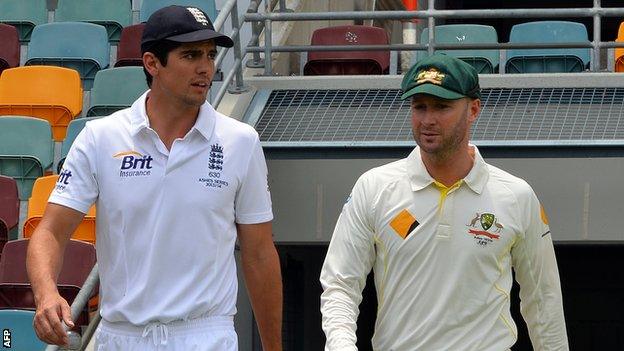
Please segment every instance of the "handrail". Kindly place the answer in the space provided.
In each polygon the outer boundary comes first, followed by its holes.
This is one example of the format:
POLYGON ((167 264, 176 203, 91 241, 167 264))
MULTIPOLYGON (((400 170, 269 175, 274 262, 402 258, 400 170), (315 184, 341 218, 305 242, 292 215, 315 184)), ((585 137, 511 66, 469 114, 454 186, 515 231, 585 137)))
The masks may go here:
MULTIPOLYGON (((469 49, 521 49, 532 48, 536 49, 543 48, 593 48, 592 42, 571 42, 569 43, 492 43, 446 44, 440 44, 432 43, 431 45, 425 44, 396 44, 362 45, 301 45, 279 46, 273 46, 271 51, 276 52, 327 51, 382 51, 391 50, 395 51, 416 50, 425 50, 431 47, 438 49, 452 50, 469 49)), ((606 48, 617 47, 624 47, 624 42, 601 42, 599 45, 606 48)), ((247 46, 247 52, 264 52, 263 46, 247 46)))
MULTIPOLYGON (((96 263, 93 267, 90 273, 86 279, 82 287, 77 295, 74 300, 71 306, 71 317, 74 321, 78 319, 80 314, 88 302, 92 292, 96 287, 99 283, 98 264, 96 263)), ((59 346, 55 345, 48 345, 45 350, 48 351, 55 351, 59 350, 59 346)), ((63 326, 67 332, 70 329, 66 326, 63 326)), ((83 340, 81 344, 85 344, 85 340, 83 340)), ((89 340, 86 340, 87 345, 89 340)))
POLYGON ((423 19, 431 17, 448 19, 449 18, 521 18, 544 17, 551 18, 574 17, 592 17, 597 14, 603 17, 617 17, 624 16, 624 8, 586 8, 558 9, 553 8, 549 9, 491 9, 469 10, 438 10, 400 11, 355 11, 333 12, 302 12, 298 13, 274 12, 263 14, 259 13, 245 14, 245 20, 249 22, 254 22, 268 20, 280 22, 289 21, 337 20, 391 19, 396 20, 423 19))
POLYGON ((419 50, 426 50, 431 54, 436 49, 456 50, 461 49, 507 49, 550 48, 592 48, 592 53, 590 70, 595 71, 599 68, 600 48, 609 48, 624 47, 624 42, 601 41, 601 30, 600 25, 602 17, 624 17, 624 8, 601 8, 601 0, 594 0, 593 7, 560 9, 555 8, 543 9, 487 9, 465 10, 439 10, 434 8, 434 0, 428 0, 428 9, 415 11, 355 11, 333 12, 314 12, 294 13, 284 12, 248 13, 244 15, 245 22, 251 22, 254 27, 264 22, 265 32, 265 42, 263 46, 256 42, 246 48, 246 52, 255 54, 253 67, 257 67, 259 53, 264 51, 264 61, 265 75, 272 75, 271 58, 273 52, 337 51, 387 50, 396 51, 419 50), (530 43, 454 44, 435 44, 435 19, 460 18, 464 19, 477 18, 536 18, 593 17, 593 41, 578 43, 530 43), (417 44, 357 45, 316 46, 312 45, 280 46, 273 46, 271 34, 271 22, 329 20, 365 20, 367 19, 409 20, 416 19, 427 19, 427 27, 429 31, 427 43, 417 44))
MULTIPOLYGON (((241 92, 245 91, 242 70, 242 59, 246 53, 241 52, 240 37, 240 29, 245 23, 244 19, 239 20, 237 0, 228 0, 221 10, 219 15, 215 21, 215 29, 219 30, 224 23, 227 17, 231 17, 232 32, 229 34, 234 43, 233 49, 235 62, 234 66, 223 81, 220 89, 212 102, 213 107, 217 108, 234 76, 236 78, 234 92, 241 92)), ((215 66, 217 69, 221 67, 222 63, 230 48, 222 48, 217 55, 215 62, 215 66)), ((256 3, 252 1, 251 7, 256 3)))

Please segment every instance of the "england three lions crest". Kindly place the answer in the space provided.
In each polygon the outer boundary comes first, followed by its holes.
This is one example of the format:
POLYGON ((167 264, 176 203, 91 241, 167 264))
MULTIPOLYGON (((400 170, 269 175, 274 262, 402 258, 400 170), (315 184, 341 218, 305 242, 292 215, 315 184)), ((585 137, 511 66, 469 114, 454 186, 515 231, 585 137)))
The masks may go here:
POLYGON ((209 160, 209 169, 212 170, 221 171, 223 170, 224 156, 223 151, 223 147, 221 146, 218 143, 216 144, 211 145, 211 150, 209 160))

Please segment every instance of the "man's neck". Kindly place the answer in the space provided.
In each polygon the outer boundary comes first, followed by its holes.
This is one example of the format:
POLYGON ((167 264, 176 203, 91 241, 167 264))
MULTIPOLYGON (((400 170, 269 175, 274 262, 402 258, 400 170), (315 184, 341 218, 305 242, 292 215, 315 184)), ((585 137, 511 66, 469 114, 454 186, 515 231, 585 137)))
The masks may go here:
POLYGON ((455 153, 441 157, 426 153, 421 149, 420 151, 422 160, 429 174, 437 181, 447 186, 451 186, 468 175, 474 164, 475 151, 473 147, 466 145, 455 152, 455 153))
POLYGON ((146 101, 146 112, 150 123, 150 127, 156 132, 165 146, 170 150, 175 139, 184 137, 189 132, 196 122, 199 112, 199 107, 187 105, 173 104, 170 101, 150 92, 146 101))

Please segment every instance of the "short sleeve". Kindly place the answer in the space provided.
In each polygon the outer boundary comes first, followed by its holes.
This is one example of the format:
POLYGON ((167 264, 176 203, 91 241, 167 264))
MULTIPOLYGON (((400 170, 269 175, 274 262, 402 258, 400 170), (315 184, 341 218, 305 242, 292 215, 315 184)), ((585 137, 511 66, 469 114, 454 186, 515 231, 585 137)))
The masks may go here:
POLYGON ((268 186, 268 174, 265 157, 258 136, 255 130, 249 158, 246 170, 243 175, 242 180, 237 192, 235 200, 235 215, 236 223, 241 224, 252 224, 268 222, 273 219, 270 194, 268 186))
POLYGON ((99 194, 96 175, 96 149, 93 136, 88 123, 76 138, 71 147, 67 157, 59 174, 59 178, 48 202, 62 205, 76 210, 86 214, 97 198, 99 194))

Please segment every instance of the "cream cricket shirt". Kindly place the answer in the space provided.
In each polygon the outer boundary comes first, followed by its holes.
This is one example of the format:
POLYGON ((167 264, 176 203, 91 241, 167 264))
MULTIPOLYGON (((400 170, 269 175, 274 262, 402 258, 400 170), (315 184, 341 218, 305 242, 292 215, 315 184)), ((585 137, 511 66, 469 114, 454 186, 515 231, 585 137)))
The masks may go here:
POLYGON ((93 202, 97 204, 97 251, 101 283, 100 292, 101 312, 104 319, 110 322, 128 322, 140 326, 152 321, 167 322, 204 316, 228 316, 236 313, 237 278, 233 252, 237 233, 235 223, 246 224, 267 222, 272 219, 270 196, 267 185, 267 169, 257 133, 252 127, 218 113, 207 103, 202 105, 195 125, 184 138, 175 140, 169 152, 148 124, 145 107, 146 93, 129 108, 115 113, 108 117, 89 122, 75 141, 64 165, 61 177, 49 201, 86 213, 93 202))
POLYGON ((522 313, 527 322, 534 349, 542 351, 568 349, 558 272, 547 220, 533 191, 526 182, 484 162, 475 146, 475 163, 469 174, 454 186, 447 188, 435 182, 427 172, 417 147, 407 158, 367 171, 357 182, 338 220, 321 273, 321 281, 324 291, 321 297, 322 324, 327 337, 326 350, 355 350, 355 333, 358 308, 367 273, 373 268, 379 308, 372 343, 376 351, 506 351, 517 341, 516 328, 510 314, 510 292, 512 284, 512 265, 521 287, 522 313))

